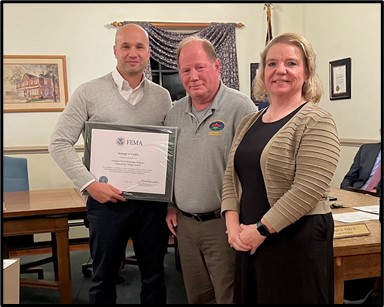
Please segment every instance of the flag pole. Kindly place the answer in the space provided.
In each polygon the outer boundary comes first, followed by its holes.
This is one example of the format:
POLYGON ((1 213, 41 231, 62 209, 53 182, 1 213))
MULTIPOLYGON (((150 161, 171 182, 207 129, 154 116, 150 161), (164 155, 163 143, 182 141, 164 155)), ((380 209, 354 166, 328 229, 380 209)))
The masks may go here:
POLYGON ((269 41, 273 38, 272 29, 272 22, 271 17, 272 19, 272 14, 271 9, 272 11, 273 7, 272 3, 265 3, 264 5, 264 9, 266 12, 267 21, 267 25, 266 38, 265 45, 267 45, 269 41))

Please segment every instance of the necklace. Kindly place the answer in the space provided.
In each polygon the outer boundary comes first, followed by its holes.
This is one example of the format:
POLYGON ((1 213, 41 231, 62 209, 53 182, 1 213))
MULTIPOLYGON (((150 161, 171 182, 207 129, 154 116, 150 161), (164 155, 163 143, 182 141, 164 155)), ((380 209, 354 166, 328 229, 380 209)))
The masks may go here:
POLYGON ((268 118, 266 118, 266 122, 269 123, 273 121, 274 120, 280 119, 286 115, 290 113, 290 111, 294 109, 303 103, 300 102, 299 104, 295 104, 288 108, 288 109, 281 111, 283 112, 278 112, 278 113, 272 116, 270 113, 270 109, 269 107, 265 114, 266 116, 267 114, 268 118))

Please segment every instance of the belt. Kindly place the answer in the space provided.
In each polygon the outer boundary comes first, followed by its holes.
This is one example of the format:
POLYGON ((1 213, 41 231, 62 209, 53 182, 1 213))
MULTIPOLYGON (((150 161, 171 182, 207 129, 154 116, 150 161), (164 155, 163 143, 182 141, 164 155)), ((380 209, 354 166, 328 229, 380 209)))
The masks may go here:
POLYGON ((197 221, 202 222, 214 219, 221 218, 220 211, 220 209, 217 210, 205 213, 200 213, 194 214, 186 212, 180 210, 182 215, 195 219, 197 221))

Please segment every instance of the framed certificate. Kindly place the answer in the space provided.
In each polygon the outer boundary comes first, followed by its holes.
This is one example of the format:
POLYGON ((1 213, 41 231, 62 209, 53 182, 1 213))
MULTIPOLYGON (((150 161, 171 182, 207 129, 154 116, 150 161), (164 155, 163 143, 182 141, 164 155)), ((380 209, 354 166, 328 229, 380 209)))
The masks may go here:
POLYGON ((177 127, 160 126, 126 125, 97 122, 85 122, 84 161, 85 165, 97 181, 108 183, 123 191, 123 195, 128 199, 132 199, 165 202, 173 202, 174 167, 176 150, 177 127))
POLYGON ((330 100, 347 99, 351 99, 351 58, 347 58, 339 60, 332 61, 329 63, 330 75, 330 100))

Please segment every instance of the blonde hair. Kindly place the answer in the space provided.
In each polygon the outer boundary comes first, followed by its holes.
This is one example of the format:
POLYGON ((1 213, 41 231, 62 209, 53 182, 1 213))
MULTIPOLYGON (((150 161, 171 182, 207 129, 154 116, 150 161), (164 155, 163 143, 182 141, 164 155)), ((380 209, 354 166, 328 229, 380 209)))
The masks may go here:
POLYGON ((302 50, 304 57, 305 71, 308 78, 304 83, 302 89, 302 96, 308 101, 319 102, 323 92, 323 88, 320 80, 316 72, 316 55, 310 43, 301 35, 294 33, 284 33, 277 36, 270 41, 262 52, 258 72, 252 86, 254 97, 258 100, 264 100, 268 98, 268 92, 264 81, 265 75, 264 71, 267 54, 272 46, 279 43, 289 44, 302 50))

